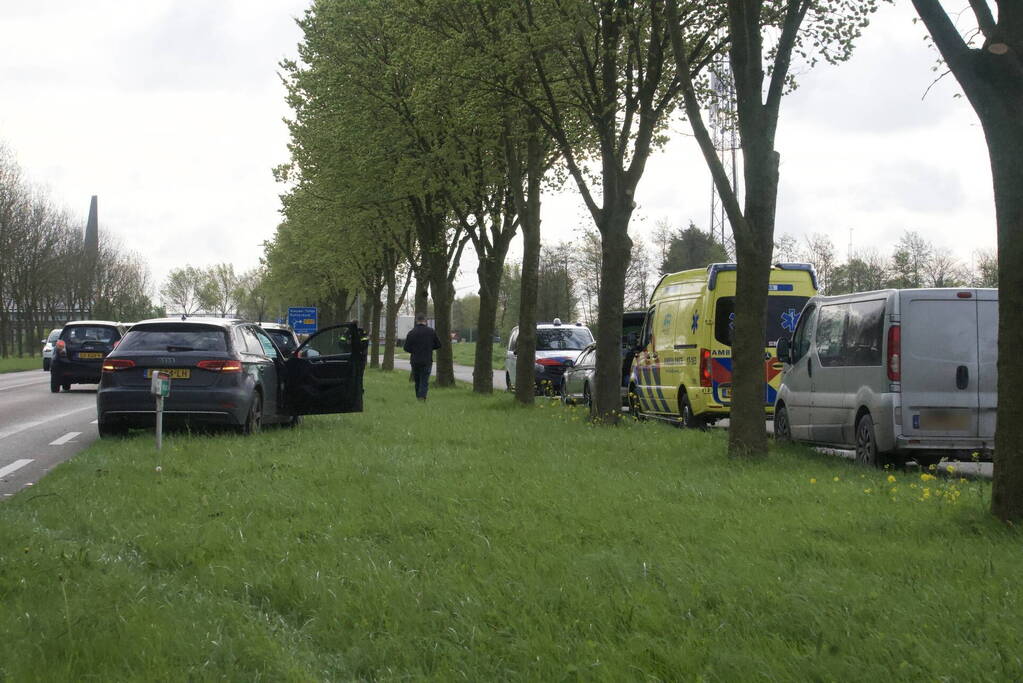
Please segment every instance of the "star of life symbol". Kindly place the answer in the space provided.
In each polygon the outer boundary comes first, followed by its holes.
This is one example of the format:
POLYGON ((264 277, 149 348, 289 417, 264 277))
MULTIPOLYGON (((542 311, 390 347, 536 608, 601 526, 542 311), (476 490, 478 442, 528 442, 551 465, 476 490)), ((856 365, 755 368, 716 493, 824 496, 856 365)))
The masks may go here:
POLYGON ((691 330, 694 334, 697 330, 699 321, 699 313, 697 312, 693 314, 691 330))
POLYGON ((734 332, 735 317, 736 317, 734 312, 732 312, 729 316, 729 329, 734 332))
POLYGON ((782 313, 781 318, 781 326, 788 332, 794 332, 801 314, 801 312, 797 311, 793 308, 789 308, 787 312, 782 313))

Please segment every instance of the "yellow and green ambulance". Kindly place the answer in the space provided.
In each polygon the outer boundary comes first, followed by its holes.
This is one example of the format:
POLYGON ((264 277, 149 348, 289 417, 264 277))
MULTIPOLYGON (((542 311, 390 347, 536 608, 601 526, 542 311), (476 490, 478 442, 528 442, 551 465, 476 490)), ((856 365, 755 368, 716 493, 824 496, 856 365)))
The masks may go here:
MULTIPOLYGON (((699 427, 728 416, 730 407, 732 367, 731 342, 734 325, 736 282, 736 264, 716 263, 704 268, 664 275, 654 291, 646 317, 629 385, 630 410, 633 414, 680 422, 688 427, 699 427)), ((780 263, 772 266, 769 283, 765 347, 766 413, 771 414, 780 382, 783 365, 776 356, 777 339, 791 336, 806 301, 817 293, 817 275, 809 263, 780 263)))

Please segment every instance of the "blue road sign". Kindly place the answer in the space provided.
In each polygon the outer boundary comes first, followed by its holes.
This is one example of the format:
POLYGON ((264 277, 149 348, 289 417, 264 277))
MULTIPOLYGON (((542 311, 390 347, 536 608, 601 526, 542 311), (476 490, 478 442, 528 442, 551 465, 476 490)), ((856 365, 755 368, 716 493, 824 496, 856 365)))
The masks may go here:
POLYGON ((292 327, 296 334, 312 334, 317 331, 318 311, 317 307, 288 307, 288 324, 292 327))

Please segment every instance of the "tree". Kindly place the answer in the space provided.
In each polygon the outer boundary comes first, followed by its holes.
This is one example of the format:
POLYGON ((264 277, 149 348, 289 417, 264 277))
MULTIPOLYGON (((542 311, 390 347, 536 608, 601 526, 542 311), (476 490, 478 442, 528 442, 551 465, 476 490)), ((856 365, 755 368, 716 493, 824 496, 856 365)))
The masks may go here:
POLYGON ((918 233, 913 231, 905 231, 892 256, 890 268, 891 276, 889 286, 897 288, 916 288, 927 286, 927 273, 928 263, 932 258, 934 249, 932 245, 918 233))
POLYGON ((764 413, 765 380, 763 362, 768 287, 773 249, 780 160, 774 145, 782 97, 793 85, 791 73, 792 55, 802 56, 810 67, 822 58, 832 64, 849 58, 853 42, 876 7, 876 0, 726 0, 730 66, 736 94, 736 120, 743 157, 744 205, 739 204, 738 195, 724 169, 702 116, 702 104, 688 67, 691 50, 679 28, 679 0, 666 0, 673 50, 685 79, 682 90, 686 113, 709 168, 731 226, 738 265, 735 306, 735 342, 732 348, 733 374, 728 453, 734 457, 767 455, 767 443, 764 413))
POLYGON ((875 290, 885 288, 887 284, 887 272, 885 259, 875 251, 871 250, 854 254, 847 263, 835 267, 830 278, 826 294, 837 294, 875 290))
POLYGON ((200 297, 203 307, 217 314, 221 317, 227 317, 230 312, 237 312, 239 279, 235 274, 233 265, 228 263, 221 263, 208 267, 202 271, 202 283, 200 291, 200 297))
POLYGON ((168 274, 160 291, 161 298, 164 305, 172 315, 178 314, 191 315, 199 311, 202 307, 202 291, 205 281, 203 272, 191 265, 180 268, 172 269, 168 274))
POLYGON ((714 240, 713 235, 699 229, 694 223, 690 222, 689 227, 683 230, 677 230, 670 238, 666 255, 660 265, 660 271, 662 275, 689 269, 705 267, 711 263, 728 261, 727 253, 722 245, 714 240))
POLYGON ((538 281, 537 318, 541 321, 551 321, 555 318, 559 318, 566 322, 572 321, 576 318, 577 300, 575 293, 575 282, 572 272, 571 260, 572 246, 566 243, 562 243, 555 246, 546 246, 542 249, 538 281))
POLYGON ((971 278, 971 285, 977 287, 998 288, 998 269, 997 254, 987 250, 978 250, 974 255, 974 268, 971 278))
POLYGON ((995 0, 996 18, 990 0, 969 0, 978 30, 975 34, 982 44, 972 45, 958 32, 952 18, 938 0, 913 0, 914 5, 942 57, 957 80, 980 120, 985 135, 991 164, 996 215, 998 254, 999 314, 998 406, 992 505, 992 514, 1005 521, 1023 521, 1023 399, 1017 390, 1023 380, 1023 364, 1014 361, 1023 343, 1023 238, 1023 166, 1018 152, 1023 148, 1023 4, 1016 0, 995 0))
POLYGON ((832 279, 837 260, 833 243, 828 235, 821 233, 817 233, 806 237, 804 250, 800 253, 799 260, 807 262, 814 266, 818 279, 819 288, 821 292, 826 294, 831 293, 832 279))

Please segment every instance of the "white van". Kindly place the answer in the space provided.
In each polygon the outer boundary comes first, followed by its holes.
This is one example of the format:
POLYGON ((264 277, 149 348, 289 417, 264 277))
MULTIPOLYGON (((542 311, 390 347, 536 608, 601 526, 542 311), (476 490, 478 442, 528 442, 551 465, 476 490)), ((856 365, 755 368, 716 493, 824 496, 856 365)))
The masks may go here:
POLYGON ((775 406, 775 437, 843 448, 855 447, 857 461, 881 467, 913 459, 923 466, 939 462, 942 457, 968 458, 977 451, 989 458, 994 444, 997 398, 998 290, 992 289, 953 288, 888 290, 812 298, 807 302, 791 339, 778 340, 778 358, 786 364, 775 406))

